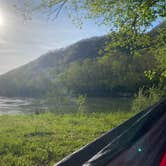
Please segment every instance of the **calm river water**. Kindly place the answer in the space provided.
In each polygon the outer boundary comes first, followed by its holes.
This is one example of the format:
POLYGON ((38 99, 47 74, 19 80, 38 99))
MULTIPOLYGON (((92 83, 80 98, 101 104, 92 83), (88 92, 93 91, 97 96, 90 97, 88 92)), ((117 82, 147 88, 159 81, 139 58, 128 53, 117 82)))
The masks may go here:
POLYGON ((35 112, 36 108, 35 107, 37 106, 33 106, 32 101, 33 103, 33 99, 21 98, 12 98, 0 97, 0 115, 7 114, 27 114, 35 112))
MULTIPOLYGON (((38 113, 50 110, 55 111, 53 104, 49 109, 49 106, 39 104, 35 99, 25 98, 12 98, 0 97, 0 115, 9 114, 13 115, 14 114, 27 114, 38 113), (33 104, 36 103, 38 104, 33 104)), ((129 111, 131 106, 131 98, 102 98, 96 97, 98 98, 88 98, 86 108, 88 112, 103 112, 122 111, 129 111)), ((68 110, 69 110, 69 108, 65 109, 68 110)))

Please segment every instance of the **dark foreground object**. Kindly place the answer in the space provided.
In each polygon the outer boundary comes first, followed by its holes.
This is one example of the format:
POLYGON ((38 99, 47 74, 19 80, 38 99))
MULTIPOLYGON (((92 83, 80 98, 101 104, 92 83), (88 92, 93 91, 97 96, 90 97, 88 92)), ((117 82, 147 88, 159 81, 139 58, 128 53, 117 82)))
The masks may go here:
POLYGON ((116 166, 160 166, 160 161, 161 163, 162 158, 166 151, 166 99, 159 103, 139 113, 119 126, 112 130, 86 146, 70 155, 55 165, 56 166, 116 166))

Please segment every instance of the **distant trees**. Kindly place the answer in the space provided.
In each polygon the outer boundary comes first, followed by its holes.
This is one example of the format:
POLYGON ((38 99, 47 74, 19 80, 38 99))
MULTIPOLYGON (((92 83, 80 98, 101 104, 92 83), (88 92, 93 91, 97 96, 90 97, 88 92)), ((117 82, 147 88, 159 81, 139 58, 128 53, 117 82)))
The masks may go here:
POLYGON ((128 59, 128 57, 123 55, 117 55, 119 56, 113 55, 115 56, 107 57, 103 57, 95 59, 86 59, 82 62, 77 62, 73 64, 71 64, 67 70, 61 76, 61 80, 66 87, 70 90, 77 94, 86 94, 95 96, 96 95, 124 95, 129 93, 132 94, 138 90, 140 86, 145 85, 149 85, 152 83, 145 77, 144 72, 145 70, 149 70, 153 68, 155 64, 154 63, 154 57, 150 56, 138 57, 134 57, 133 61, 132 62, 129 66, 127 70, 126 69, 125 65, 124 65, 128 59))
POLYGON ((5 75, 1 76, 0 81, 0 94, 1 96, 16 97, 38 97, 44 95, 50 90, 51 82, 52 81, 48 80, 44 75, 31 76, 31 77, 28 75, 32 73, 29 73, 25 70, 27 73, 24 73, 20 68, 20 70, 9 73, 5 75))

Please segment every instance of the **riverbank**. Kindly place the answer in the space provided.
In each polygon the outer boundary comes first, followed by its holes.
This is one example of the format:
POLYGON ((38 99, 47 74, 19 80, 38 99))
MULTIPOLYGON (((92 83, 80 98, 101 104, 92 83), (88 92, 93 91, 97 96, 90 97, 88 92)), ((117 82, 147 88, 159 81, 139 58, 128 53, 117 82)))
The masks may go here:
POLYGON ((56 162, 63 158, 65 156, 85 145, 101 135, 102 134, 110 130, 134 115, 134 112, 113 112, 111 113, 102 113, 80 114, 57 115, 50 113, 43 114, 37 115, 14 115, 10 116, 8 115, 4 115, 0 116, 0 165, 5 166, 18 165, 16 166, 39 165, 52 166, 56 162))

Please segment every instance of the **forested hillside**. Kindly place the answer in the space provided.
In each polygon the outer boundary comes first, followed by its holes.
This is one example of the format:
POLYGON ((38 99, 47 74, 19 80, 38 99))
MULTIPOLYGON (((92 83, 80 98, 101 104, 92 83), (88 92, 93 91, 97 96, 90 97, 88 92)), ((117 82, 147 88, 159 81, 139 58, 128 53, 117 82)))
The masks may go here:
MULTIPOLYGON (((151 85, 155 83, 146 78, 144 72, 152 69, 156 66, 156 62, 152 52, 147 48, 142 48, 137 50, 142 54, 134 57, 132 59, 127 56, 126 52, 121 51, 118 50, 110 56, 106 56, 104 48, 105 44, 109 39, 107 35, 102 37, 96 37, 80 41, 66 48, 60 49, 55 51, 49 52, 36 60, 28 64, 0 76, 0 96, 27 96, 38 97, 47 93, 53 88, 58 87, 65 88, 73 94, 86 94, 90 96, 121 95, 131 95, 135 93, 141 86, 151 85)), ((154 40, 160 27, 165 26, 165 22, 163 24, 157 27, 149 33, 150 37, 154 40)), ((154 41, 151 45, 155 44, 154 41)))
POLYGON ((47 93, 50 88, 52 84, 52 81, 56 78, 58 74, 64 71, 68 68, 69 64, 80 61, 80 62, 87 58, 89 58, 93 59, 99 56, 98 52, 104 45, 105 41, 107 37, 103 36, 105 37, 95 37, 93 38, 80 41, 66 48, 64 48, 50 52, 47 53, 36 60, 23 66, 9 72, 1 76, 0 77, 0 95, 5 96, 30 96, 37 97, 47 93))

